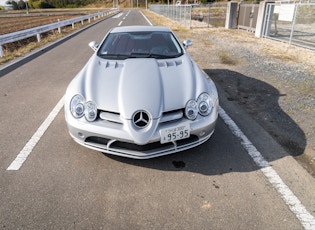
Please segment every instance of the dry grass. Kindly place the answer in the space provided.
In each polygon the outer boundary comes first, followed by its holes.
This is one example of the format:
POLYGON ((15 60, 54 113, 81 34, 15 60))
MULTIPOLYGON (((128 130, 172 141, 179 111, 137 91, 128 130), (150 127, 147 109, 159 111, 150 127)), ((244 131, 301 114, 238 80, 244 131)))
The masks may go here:
POLYGON ((237 63, 237 61, 232 58, 227 51, 223 51, 219 53, 219 57, 221 61, 222 64, 231 65, 236 65, 237 63))
POLYGON ((163 16, 157 14, 153 12, 148 10, 144 10, 143 12, 150 20, 155 26, 166 26, 172 29, 174 32, 179 33, 190 33, 190 31, 189 29, 182 26, 176 22, 173 21, 163 16))

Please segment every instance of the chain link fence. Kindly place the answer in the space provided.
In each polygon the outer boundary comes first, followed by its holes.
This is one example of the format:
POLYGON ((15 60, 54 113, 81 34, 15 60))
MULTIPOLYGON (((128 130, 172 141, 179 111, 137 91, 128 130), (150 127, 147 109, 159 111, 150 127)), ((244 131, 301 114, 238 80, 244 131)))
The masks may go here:
POLYGON ((225 25, 227 9, 227 2, 217 3, 194 5, 161 5, 150 5, 150 10, 154 12, 169 18, 187 27, 192 28, 201 28, 220 27, 224 27, 225 25))
MULTIPOLYGON (((315 0, 300 0, 298 3, 289 1, 281 1, 274 3, 266 2, 266 8, 264 8, 264 15, 259 22, 261 23, 257 25, 260 4, 256 6, 249 5, 249 10, 242 10, 242 7, 247 5, 241 4, 235 9, 236 25, 230 28, 244 29, 255 32, 259 27, 258 36, 281 41, 315 50, 315 0)), ((216 3, 191 5, 153 5, 155 4, 150 5, 150 10, 173 20, 187 27, 192 28, 226 27, 226 21, 230 20, 231 12, 231 7, 228 7, 228 2, 220 2, 216 3)))
POLYGON ((269 38, 308 48, 315 50, 315 3, 271 3, 267 5, 266 12, 264 22, 263 33, 263 37, 269 38))

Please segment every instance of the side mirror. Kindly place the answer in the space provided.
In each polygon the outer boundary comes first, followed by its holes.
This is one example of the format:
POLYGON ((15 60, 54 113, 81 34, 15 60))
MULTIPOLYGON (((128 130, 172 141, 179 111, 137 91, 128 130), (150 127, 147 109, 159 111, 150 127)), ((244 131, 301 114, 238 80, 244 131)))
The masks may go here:
POLYGON ((192 41, 190 40, 185 40, 184 39, 183 44, 186 49, 190 46, 192 45, 192 41))
POLYGON ((89 45, 95 52, 97 50, 99 45, 96 41, 93 41, 89 43, 89 45))

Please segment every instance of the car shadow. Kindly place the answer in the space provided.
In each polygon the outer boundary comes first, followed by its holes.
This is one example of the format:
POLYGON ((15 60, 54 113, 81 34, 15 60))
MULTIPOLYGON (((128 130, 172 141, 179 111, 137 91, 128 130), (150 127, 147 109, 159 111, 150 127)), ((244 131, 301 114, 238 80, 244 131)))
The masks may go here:
POLYGON ((180 152, 160 157, 142 160, 128 158, 105 154, 105 156, 115 161, 134 166, 164 171, 185 171, 205 175, 220 175, 233 172, 251 172, 259 169, 250 158, 250 157, 241 146, 236 137, 231 134, 227 136, 226 133, 230 132, 228 128, 220 118, 218 120, 217 127, 214 133, 208 141, 194 148, 180 152), (225 139, 221 137, 225 135, 225 139))
POLYGON ((289 115, 284 112, 279 104, 280 98, 285 98, 287 94, 281 94, 277 89, 263 81, 243 75, 243 74, 225 69, 207 69, 206 72, 224 92, 220 93, 220 95, 227 95, 227 100, 235 103, 239 106, 257 122, 264 129, 282 146, 293 156, 298 156, 304 153, 306 145, 306 138, 304 132, 289 115))
MULTIPOLYGON (((236 72, 225 69, 209 69, 205 71, 214 81, 218 87, 221 107, 224 109, 232 103, 246 113, 267 132, 275 140, 286 150, 280 154, 269 146, 269 143, 262 143, 267 146, 262 150, 268 152, 267 160, 270 162, 286 156, 288 153, 294 156, 303 154, 306 144, 306 139, 303 130, 283 111, 279 105, 279 98, 287 96, 279 94, 279 91, 272 86, 262 81, 248 77, 236 72), (270 151, 275 153, 270 155, 270 151), (224 103, 226 100, 228 104, 224 103)), ((206 142, 198 147, 174 154, 146 160, 139 160, 109 155, 106 156, 116 161, 141 167, 167 171, 186 171, 208 175, 220 175, 233 172, 247 172, 254 171, 259 169, 241 145, 239 140, 232 134, 228 127, 224 124, 223 120, 219 117, 215 131, 212 137, 206 142)))

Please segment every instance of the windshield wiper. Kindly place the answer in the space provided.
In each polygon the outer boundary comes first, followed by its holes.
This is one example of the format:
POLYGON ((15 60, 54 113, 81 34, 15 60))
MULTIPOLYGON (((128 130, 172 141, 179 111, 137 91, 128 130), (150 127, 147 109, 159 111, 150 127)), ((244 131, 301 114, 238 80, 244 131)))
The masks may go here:
POLYGON ((153 53, 131 53, 132 58, 133 57, 144 58, 155 58, 159 59, 174 58, 179 56, 176 55, 169 55, 165 54, 153 53))
POLYGON ((148 58, 150 54, 149 53, 135 52, 131 52, 130 55, 131 57, 136 58, 148 58))
POLYGON ((137 58, 153 58, 160 59, 175 58, 180 56, 180 54, 178 55, 170 55, 154 53, 147 53, 135 52, 131 52, 133 53, 123 54, 100 54, 99 56, 103 58, 110 59, 120 59, 137 58))
POLYGON ((115 58, 121 59, 125 59, 130 58, 130 54, 100 54, 99 56, 103 58, 112 59, 117 59, 115 58))
POLYGON ((163 59, 175 57, 172 55, 161 54, 155 53, 150 53, 149 57, 152 58, 163 59))

